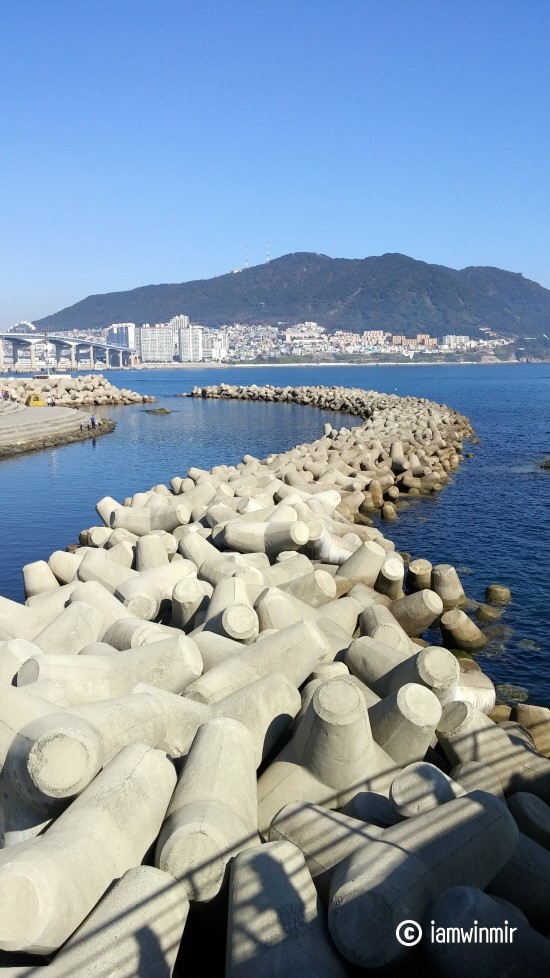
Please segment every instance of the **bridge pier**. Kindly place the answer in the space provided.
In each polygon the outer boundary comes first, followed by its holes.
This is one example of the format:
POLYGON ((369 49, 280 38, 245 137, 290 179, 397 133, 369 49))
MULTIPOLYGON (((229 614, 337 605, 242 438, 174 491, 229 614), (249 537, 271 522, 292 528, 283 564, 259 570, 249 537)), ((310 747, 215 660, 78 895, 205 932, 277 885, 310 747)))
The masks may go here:
POLYGON ((0 372, 4 372, 4 350, 3 343, 2 339, 0 339, 0 372))
POLYGON ((70 365, 73 370, 77 369, 77 358, 76 349, 74 345, 70 345, 70 365))

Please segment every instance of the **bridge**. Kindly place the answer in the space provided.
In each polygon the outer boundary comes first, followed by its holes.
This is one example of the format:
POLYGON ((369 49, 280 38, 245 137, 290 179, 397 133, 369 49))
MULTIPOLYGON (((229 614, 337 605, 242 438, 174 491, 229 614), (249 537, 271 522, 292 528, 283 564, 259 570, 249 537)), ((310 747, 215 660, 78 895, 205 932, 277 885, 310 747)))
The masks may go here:
POLYGON ((56 363, 58 367, 63 356, 69 359, 71 369, 78 369, 79 358, 88 360, 91 368, 97 360, 105 359, 106 366, 122 367, 132 365, 135 350, 128 347, 122 347, 91 339, 77 339, 65 336, 59 336, 34 333, 30 334, 0 333, 0 372, 4 371, 4 341, 12 344, 12 360, 14 368, 18 365, 20 353, 24 350, 28 350, 31 370, 37 370, 36 348, 38 344, 48 343, 54 346, 56 363), (96 352, 101 355, 96 357, 96 352))

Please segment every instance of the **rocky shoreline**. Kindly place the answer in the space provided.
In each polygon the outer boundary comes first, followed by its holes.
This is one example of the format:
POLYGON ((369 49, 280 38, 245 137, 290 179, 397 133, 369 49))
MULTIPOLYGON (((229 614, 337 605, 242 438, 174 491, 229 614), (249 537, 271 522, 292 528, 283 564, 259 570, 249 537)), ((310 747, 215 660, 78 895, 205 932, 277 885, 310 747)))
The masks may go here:
MULTIPOLYGON (((192 396, 277 400, 355 414, 363 423, 350 429, 327 426, 319 440, 280 453, 187 472, 119 502, 107 496, 96 504, 100 523, 81 532, 79 543, 24 567, 25 605, 0 597, 0 773, 4 846, 0 853, 0 946, 9 978, 78 974, 85 960, 124 978, 222 974, 227 928, 226 978, 311 974, 342 978, 359 968, 392 975, 431 974, 451 978, 486 964, 496 975, 527 960, 532 976, 546 974, 550 924, 550 709, 496 706, 495 687, 471 657, 487 638, 474 619, 455 567, 397 553, 390 538, 371 522, 375 512, 392 521, 402 500, 440 491, 464 458, 463 442, 474 435, 468 419, 442 404, 343 388, 241 387, 225 385, 195 389, 192 396), (515 940, 447 946, 430 937, 429 927, 503 927, 514 926, 515 940), (409 938, 401 927, 412 922, 425 929, 409 938), (38 967, 20 963, 24 954, 38 955, 38 967)), ((511 599, 506 586, 487 584, 487 619, 511 599)))

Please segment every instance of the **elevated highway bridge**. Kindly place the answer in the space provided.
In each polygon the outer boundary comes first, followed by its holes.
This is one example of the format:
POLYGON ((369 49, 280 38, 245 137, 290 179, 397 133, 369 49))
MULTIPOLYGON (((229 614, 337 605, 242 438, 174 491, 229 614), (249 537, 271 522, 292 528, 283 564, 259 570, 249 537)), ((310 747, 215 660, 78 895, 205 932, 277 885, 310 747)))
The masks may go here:
POLYGON ((39 365, 37 361, 36 350, 37 345, 46 342, 54 346, 56 363, 58 367, 63 356, 69 359, 71 370, 79 369, 79 359, 87 360, 92 368, 96 360, 104 360, 107 367, 115 367, 130 366, 135 353, 134 349, 127 347, 122 347, 98 341, 92 338, 86 339, 77 339, 61 335, 41 334, 19 334, 6 332, 0 334, 0 372, 5 371, 4 341, 12 345, 12 360, 14 368, 19 364, 20 353, 28 350, 31 370, 36 370, 39 365))

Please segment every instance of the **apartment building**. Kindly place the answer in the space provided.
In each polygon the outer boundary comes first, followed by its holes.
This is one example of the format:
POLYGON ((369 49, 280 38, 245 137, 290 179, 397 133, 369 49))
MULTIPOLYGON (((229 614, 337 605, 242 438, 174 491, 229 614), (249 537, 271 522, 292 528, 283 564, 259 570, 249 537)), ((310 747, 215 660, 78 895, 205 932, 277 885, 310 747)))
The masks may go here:
POLYGON ((126 347, 134 350, 136 346, 136 325, 133 323, 117 323, 111 325, 107 331, 106 336, 107 343, 121 347, 126 347))
POLYGON ((178 330, 178 342, 179 358, 181 362, 197 362, 203 360, 203 331, 203 327, 188 324, 178 330))
POLYGON ((158 324, 154 326, 144 325, 137 330, 137 350, 143 364, 157 362, 170 363, 174 360, 175 346, 175 336, 173 328, 167 324, 158 324))

